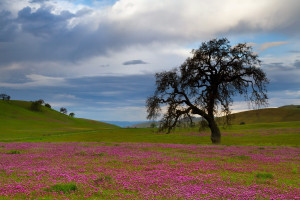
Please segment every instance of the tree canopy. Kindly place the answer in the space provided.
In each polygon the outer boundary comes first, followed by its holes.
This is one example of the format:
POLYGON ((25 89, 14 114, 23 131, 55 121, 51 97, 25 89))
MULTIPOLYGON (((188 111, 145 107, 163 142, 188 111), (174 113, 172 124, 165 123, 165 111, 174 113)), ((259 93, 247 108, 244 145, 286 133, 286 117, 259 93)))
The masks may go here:
POLYGON ((5 94, 0 94, 0 99, 9 101, 11 97, 9 95, 5 94))
POLYGON ((269 82, 266 75, 260 67, 261 62, 258 58, 257 54, 253 52, 251 47, 245 43, 240 43, 232 47, 227 38, 221 39, 214 39, 207 42, 203 42, 199 49, 192 50, 192 57, 187 58, 185 62, 178 68, 168 71, 156 73, 156 89, 153 96, 148 98, 146 104, 148 115, 148 119, 156 119, 163 113, 160 130, 168 130, 168 134, 182 118, 188 118, 192 122, 192 116, 199 115, 206 120, 211 131, 211 139, 213 143, 221 143, 221 134, 214 117, 220 112, 227 118, 226 123, 229 123, 229 115, 231 112, 230 106, 232 105, 234 96, 239 95, 244 96, 246 101, 254 105, 259 106, 267 105, 267 93, 266 86, 269 82))
POLYGON ((60 110, 61 113, 66 114, 67 114, 67 109, 63 107, 61 107, 60 110))

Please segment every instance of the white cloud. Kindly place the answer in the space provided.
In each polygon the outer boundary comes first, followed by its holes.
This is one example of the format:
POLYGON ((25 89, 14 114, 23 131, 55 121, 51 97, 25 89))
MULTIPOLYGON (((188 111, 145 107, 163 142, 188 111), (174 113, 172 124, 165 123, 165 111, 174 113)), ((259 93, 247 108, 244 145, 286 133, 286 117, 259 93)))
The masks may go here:
POLYGON ((140 33, 145 33, 143 37, 147 36, 147 32, 156 34, 160 37, 167 36, 174 39, 183 39, 187 40, 194 39, 204 39, 213 37, 221 32, 225 32, 229 30, 239 29, 241 25, 246 29, 243 31, 256 30, 268 31, 280 28, 287 28, 297 22, 295 17, 300 15, 297 8, 299 8, 299 1, 293 0, 284 1, 276 0, 254 0, 250 1, 228 0, 220 2, 219 0, 204 1, 196 0, 182 1, 165 0, 167 1, 155 0, 120 0, 113 6, 109 15, 109 19, 121 30, 126 32, 129 31, 140 33))
MULTIPOLYGON (((300 90, 296 91, 291 91, 287 90, 286 93, 288 96, 296 97, 300 97, 300 90)), ((299 102, 300 104, 300 100, 299 98, 299 102)))
POLYGON ((290 43, 287 41, 280 41, 278 42, 269 42, 261 44, 259 48, 260 51, 264 51, 269 48, 282 45, 290 43))
MULTIPOLYGON (((240 29, 246 32, 257 31, 268 31, 277 30, 280 26, 295 32, 299 31, 293 23, 297 18, 299 1, 291 0, 284 1, 276 0, 255 0, 249 1, 227 0, 222 1, 216 0, 207 1, 201 0, 178 1, 170 0, 119 0, 114 5, 102 4, 106 6, 92 7, 68 1, 43 1, 43 5, 49 7, 38 12, 41 20, 37 22, 44 26, 33 26, 34 13, 40 8, 40 4, 32 4, 24 0, 3 0, 3 8, 16 12, 27 6, 32 8, 30 14, 31 22, 27 18, 16 20, 22 38, 26 37, 26 41, 16 40, 4 49, 0 49, 4 51, 3 60, 9 62, 17 60, 23 60, 41 63, 48 63, 53 66, 54 61, 63 74, 79 74, 83 71, 83 75, 118 74, 139 74, 150 73, 160 70, 162 66, 174 67, 179 65, 189 54, 189 50, 182 47, 225 34, 235 35, 240 29), (129 69, 120 64, 133 59, 148 61, 149 65, 137 68, 133 67, 129 69), (53 13, 51 24, 41 21, 53 13), (45 38, 39 36, 37 29, 43 34, 50 33, 45 38), (63 15, 63 10, 74 14, 74 16, 63 15), (108 65, 112 67, 98 69, 100 65, 108 65)), ((283 44, 283 42, 274 42, 261 45, 262 50, 272 46, 283 44)), ((52 67, 47 67, 43 64, 43 70, 51 71, 52 67)))
MULTIPOLYGON (((280 34, 289 41, 288 46, 295 46, 289 50, 298 50, 299 44, 300 23, 299 0, 242 0, 207 0, 120 0, 111 6, 101 3, 97 6, 79 4, 69 0, 55 0, 43 1, 44 8, 35 13, 43 5, 39 3, 31 4, 29 0, 0 0, 0 11, 5 10, 10 11, 11 15, 4 16, 0 22, 0 26, 6 28, 0 30, 0 39, 4 39, 0 46, 1 78, 0 86, 19 89, 52 86, 62 90, 58 92, 63 95, 64 89, 59 86, 72 86, 72 93, 59 96, 52 96, 53 106, 79 106, 72 103, 58 102, 64 98, 72 102, 82 94, 76 93, 76 78, 85 77, 108 76, 121 76, 150 74, 177 67, 190 55, 191 45, 200 45, 202 41, 222 36, 241 37, 245 34, 251 34, 252 42, 265 40, 258 38, 260 34, 280 34), (130 60, 139 60, 146 61, 148 65, 136 65, 124 66, 123 63, 130 60), (17 18, 18 12, 29 5, 31 9, 25 16, 17 18), (67 77, 74 85, 68 85, 63 77, 67 77)), ((136 120, 145 119, 145 107, 125 107, 136 104, 141 105, 141 101, 129 100, 133 97, 124 97, 124 101, 112 108, 95 110, 95 106, 88 110, 87 118, 114 120, 136 120)), ((266 64, 279 63, 288 70, 269 68, 267 76, 274 82, 299 84, 300 71, 294 70, 294 62, 300 54, 295 54, 265 55, 261 58, 266 64)), ((123 97, 122 91, 119 87, 108 88, 104 80, 100 91, 93 87, 97 94, 97 98, 102 95, 107 98, 94 100, 100 107, 108 105, 110 96, 123 97)), ((268 48, 286 44, 285 39, 279 39, 269 43, 254 46, 262 51, 268 48)), ((248 107, 238 103, 234 105, 233 110, 247 110, 248 107)), ((298 93, 291 90, 289 96, 296 104, 298 93)), ((83 91, 93 83, 83 80, 79 83, 86 85, 79 90, 83 91)), ((275 105, 279 105, 279 100, 272 98, 270 102, 275 105)), ((121 79, 127 83, 131 81, 128 79, 121 79)), ((284 104, 289 101, 283 97, 284 104)), ((114 84, 123 84, 117 80, 114 84)), ((137 82, 137 86, 145 80, 137 82)), ((86 98, 95 98, 92 95, 86 98)))
POLYGON ((121 92, 123 91, 106 91, 98 93, 103 96, 117 96, 123 93, 121 92))
POLYGON ((96 102, 96 104, 103 105, 107 105, 112 104, 112 102, 104 101, 100 101, 96 102))
POLYGON ((52 77, 35 74, 29 74, 31 75, 26 75, 26 78, 30 79, 27 82, 23 83, 6 83, 0 82, 0 86, 2 87, 13 88, 30 88, 34 87, 53 86, 61 86, 66 84, 66 82, 64 78, 52 77))
POLYGON ((60 102, 59 102, 52 101, 48 103, 51 105, 52 108, 60 109, 58 108, 65 107, 74 106, 77 104, 73 103, 64 101, 60 102))
POLYGON ((65 94, 58 94, 54 96, 53 97, 53 98, 58 99, 72 99, 73 100, 78 99, 75 95, 65 94))

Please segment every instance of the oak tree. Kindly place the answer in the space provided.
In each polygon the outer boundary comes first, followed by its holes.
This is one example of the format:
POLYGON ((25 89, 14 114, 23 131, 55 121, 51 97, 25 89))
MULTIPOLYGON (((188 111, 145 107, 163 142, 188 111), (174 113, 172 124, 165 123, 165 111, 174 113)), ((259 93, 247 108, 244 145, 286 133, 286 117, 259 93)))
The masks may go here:
POLYGON ((184 63, 178 68, 160 73, 156 73, 156 89, 153 96, 147 99, 146 104, 148 115, 147 119, 156 119, 163 113, 160 130, 168 130, 168 134, 173 129, 180 120, 188 118, 192 122, 194 116, 201 116, 207 123, 211 131, 211 142, 217 144, 221 142, 221 135, 220 130, 216 122, 216 116, 221 113, 226 117, 226 123, 229 123, 229 116, 231 112, 230 106, 232 105, 234 96, 239 95, 244 96, 246 101, 253 105, 260 106, 267 105, 267 92, 266 87, 269 82, 266 75, 260 67, 261 63, 257 54, 253 52, 251 47, 245 43, 240 43, 231 47, 229 40, 223 37, 222 39, 214 39, 204 43, 197 49, 192 51, 192 56, 186 59, 184 63))
POLYGON ((60 110, 61 113, 66 114, 67 114, 67 109, 63 107, 61 107, 60 110))

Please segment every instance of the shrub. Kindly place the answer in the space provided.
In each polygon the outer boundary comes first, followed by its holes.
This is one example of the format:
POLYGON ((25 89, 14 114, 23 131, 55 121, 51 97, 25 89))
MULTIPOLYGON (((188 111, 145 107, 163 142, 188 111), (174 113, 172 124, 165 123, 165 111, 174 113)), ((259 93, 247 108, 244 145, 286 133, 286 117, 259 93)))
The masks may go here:
POLYGON ((74 117, 75 115, 73 112, 69 114, 70 117, 74 117))
POLYGON ((65 193, 69 193, 73 191, 76 191, 78 189, 76 185, 72 183, 67 183, 65 184, 58 184, 54 185, 47 189, 45 189, 45 191, 52 192, 56 192, 60 193, 61 192, 65 193))
POLYGON ((111 181, 112 178, 110 176, 104 175, 100 177, 95 180, 94 181, 95 185, 99 186, 100 184, 104 182, 108 182, 111 181))
POLYGON ((272 174, 268 173, 257 173, 256 176, 256 178, 267 179, 273 179, 274 177, 272 174))
POLYGON ((244 122, 240 122, 240 125, 245 125, 247 123, 244 122))
POLYGON ((61 107, 60 110, 61 113, 66 114, 67 114, 67 109, 63 107, 61 107))
POLYGON ((236 158, 243 160, 248 160, 252 157, 244 155, 238 155, 240 156, 236 156, 236 158))
POLYGON ((200 124, 199 131, 203 131, 207 128, 209 127, 208 122, 206 120, 202 119, 199 123, 200 124))
POLYGON ((41 105, 43 105, 45 103, 43 99, 40 99, 36 101, 41 105))
POLYGON ((105 153, 97 153, 93 154, 96 156, 100 156, 100 157, 105 155, 105 153))
POLYGON ((5 94, 0 94, 0 98, 3 100, 9 101, 11 97, 9 95, 5 94))
POLYGON ((37 101, 35 101, 31 103, 31 105, 30 109, 33 111, 41 111, 41 101, 39 100, 37 101))
POLYGON ((11 150, 6 153, 8 154, 18 154, 22 153, 18 150, 11 150))
POLYGON ((86 156, 87 154, 87 152, 85 151, 82 151, 78 152, 74 155, 81 156, 86 156))
POLYGON ((46 102, 45 107, 51 108, 51 105, 47 103, 46 102))

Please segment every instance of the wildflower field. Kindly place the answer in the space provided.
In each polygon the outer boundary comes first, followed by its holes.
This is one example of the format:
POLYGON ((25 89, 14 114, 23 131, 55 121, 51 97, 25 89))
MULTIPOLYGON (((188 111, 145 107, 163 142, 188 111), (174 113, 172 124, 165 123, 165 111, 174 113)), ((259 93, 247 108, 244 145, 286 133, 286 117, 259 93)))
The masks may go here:
POLYGON ((300 199, 300 151, 298 147, 263 146, 241 146, 174 144, 136 143, 74 143, 0 143, 0 199, 300 199))

